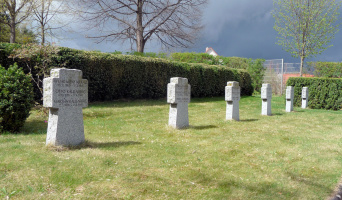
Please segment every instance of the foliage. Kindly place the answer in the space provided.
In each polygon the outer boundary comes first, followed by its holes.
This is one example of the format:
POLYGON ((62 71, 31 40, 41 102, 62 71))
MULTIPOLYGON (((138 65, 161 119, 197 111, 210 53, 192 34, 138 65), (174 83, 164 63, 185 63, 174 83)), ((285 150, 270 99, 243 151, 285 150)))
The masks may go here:
POLYGON ((310 62, 307 64, 311 67, 309 68, 313 68, 314 74, 316 77, 335 78, 342 78, 342 63, 336 62, 310 62))
POLYGON ((338 30, 338 24, 334 24, 338 19, 340 3, 338 3, 334 0, 274 0, 275 8, 273 12, 273 16, 275 19, 275 24, 274 29, 280 34, 278 44, 282 46, 288 52, 292 54, 292 56, 301 58, 301 62, 300 75, 302 76, 303 65, 305 59, 321 53, 329 46, 327 46, 334 37, 334 36, 338 30))
MULTIPOLYGON (((35 2, 32 0, 1 0, 0 2, 0 6, 2 9, 2 15, 5 16, 0 18, 0 23, 7 24, 10 28, 10 43, 15 43, 17 42, 16 37, 17 30, 19 25, 20 24, 26 20, 32 13, 31 14, 32 9, 35 5, 35 2)), ((24 38, 25 42, 26 41, 30 38, 24 38)), ((29 31, 27 32, 31 33, 33 32, 29 31)))
POLYGON ((308 106, 311 108, 317 109, 338 110, 342 109, 342 79, 326 78, 306 78, 290 77, 287 82, 287 86, 294 86, 295 92, 294 105, 301 106, 301 97, 302 87, 309 87, 309 102, 308 106))
POLYGON ((29 29, 25 26, 19 26, 16 30, 16 43, 23 44, 38 43, 37 36, 33 31, 29 29))
POLYGON ((266 69, 263 65, 263 63, 266 61, 263 59, 256 59, 254 60, 250 60, 247 70, 249 73, 251 77, 254 90, 260 92, 264 77, 266 69))
MULTIPOLYGON (((146 52, 140 52, 134 51, 132 52, 126 52, 127 55, 132 55, 144 57, 158 58, 162 58, 167 59, 167 55, 166 53, 162 53, 146 52)), ((121 52, 115 52, 112 54, 121 54, 121 52)))
MULTIPOLYGON (((235 69, 231 69, 221 66, 209 66, 202 64, 191 64, 171 61, 164 59, 136 56, 117 54, 94 52, 81 51, 63 47, 59 49, 58 55, 50 57, 48 68, 53 67, 64 67, 83 70, 83 77, 89 81, 89 101, 100 101, 127 98, 137 99, 142 98, 165 98, 166 94, 166 89, 171 77, 179 76, 188 78, 192 88, 192 97, 218 96, 224 95, 224 87, 228 81, 236 81, 240 82, 241 90, 241 95, 252 95, 253 89, 250 74, 245 70, 235 69)), ((25 58, 29 66, 37 66, 37 59, 31 59, 27 56, 25 58)), ((13 49, 8 45, 3 45, 3 53, 6 55, 10 54, 13 49)), ((21 51, 25 51, 24 55, 28 55, 25 49, 21 51)), ((15 60, 21 60, 19 56, 15 60)), ((32 71, 33 76, 36 73, 32 71)), ((5 60, 7 64, 10 63, 5 60)))
MULTIPOLYGON (((12 59, 8 59, 8 56, 12 53, 14 49, 19 48, 23 45, 20 44, 10 43, 0 43, 0 64, 7 69, 9 66, 14 64, 16 62, 12 59)), ((21 66, 21 63, 18 62, 19 66, 21 66)))
POLYGON ((215 96, 224 95, 224 87, 228 81, 240 81, 242 95, 251 95, 253 91, 250 76, 246 70, 229 69, 219 66, 209 66, 201 64, 191 64, 169 61, 169 60, 127 55, 115 55, 106 53, 79 51, 61 47, 60 56, 56 59, 56 63, 65 63, 66 68, 75 68, 83 71, 83 77, 89 81, 89 101, 96 101, 110 100, 122 98, 130 98, 134 99, 145 98, 164 98, 166 95, 167 83, 169 83, 171 77, 187 77, 192 87, 192 96, 196 97, 215 96))
POLYGON ((59 47, 52 45, 40 45, 33 43, 29 44, 23 45, 19 48, 14 49, 9 57, 10 58, 17 59, 25 64, 25 65, 29 71, 30 76, 32 81, 34 82, 36 87, 40 93, 39 97, 40 95, 42 98, 43 92, 42 84, 44 79, 49 73, 51 68, 53 67, 52 62, 53 57, 57 56, 59 51, 59 47))
MULTIPOLYGON (((23 44, 33 43, 37 43, 37 36, 30 30, 25 26, 18 26, 16 29, 16 43, 23 44)), ((0 23, 0 42, 9 42, 10 40, 10 30, 8 26, 0 23)))
POLYGON ((203 63, 209 65, 221 65, 226 66, 230 68, 241 69, 245 69, 250 73, 252 81, 252 86, 256 91, 260 92, 261 86, 265 72, 265 68, 263 67, 264 59, 256 59, 254 60, 246 58, 234 57, 227 57, 219 56, 215 57, 206 53, 191 53, 185 52, 187 53, 171 53, 170 59, 177 61, 191 63, 203 63))
POLYGON ((10 66, 7 70, 0 65, 0 133, 4 131, 16 132, 23 126, 26 119, 29 115, 30 110, 33 105, 33 89, 30 80, 29 76, 25 75, 22 69, 21 69, 15 64, 14 66, 10 66))
POLYGON ((218 57, 215 57, 206 53, 184 52, 186 53, 172 53, 170 57, 172 60, 181 62, 192 63, 203 63, 209 65, 217 65, 221 64, 219 61, 218 57))

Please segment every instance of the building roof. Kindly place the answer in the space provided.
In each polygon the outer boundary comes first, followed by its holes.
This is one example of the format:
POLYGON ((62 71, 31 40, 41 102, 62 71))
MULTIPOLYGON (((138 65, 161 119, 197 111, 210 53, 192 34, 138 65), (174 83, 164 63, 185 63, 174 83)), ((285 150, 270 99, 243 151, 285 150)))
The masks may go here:
POLYGON ((204 52, 210 54, 214 56, 218 56, 218 55, 212 47, 206 47, 206 52, 204 52))

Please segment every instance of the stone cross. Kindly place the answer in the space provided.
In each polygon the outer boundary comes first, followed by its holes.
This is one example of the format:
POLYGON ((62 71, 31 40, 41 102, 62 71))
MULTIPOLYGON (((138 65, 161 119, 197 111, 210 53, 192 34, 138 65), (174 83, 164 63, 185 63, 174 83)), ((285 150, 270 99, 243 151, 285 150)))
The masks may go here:
POLYGON ((272 115, 271 108, 272 91, 271 84, 265 83, 266 84, 262 84, 261 92, 262 106, 262 115, 266 115, 270 116, 272 115))
POLYGON ((293 111, 293 107, 294 95, 294 87, 292 86, 287 86, 286 93, 286 112, 290 112, 293 111))
POLYGON ((227 86, 225 88, 225 101, 227 102, 226 111, 226 120, 234 120, 239 121, 239 109, 240 91, 240 87, 238 82, 234 81, 230 82, 227 82, 227 86))
POLYGON ((174 77, 172 78, 171 78, 170 82, 167 86, 167 101, 170 105, 169 114, 169 124, 171 127, 179 129, 188 127, 189 125, 188 110, 188 103, 190 103, 191 87, 188 83, 188 78, 174 77))
POLYGON ((49 116, 47 134, 46 145, 63 146, 73 146, 81 144, 85 141, 82 107, 88 107, 88 81, 82 78, 82 71, 74 69, 51 69, 51 77, 43 79, 43 106, 49 108, 49 116))
POLYGON ((302 90, 302 108, 304 108, 304 109, 308 107, 308 103, 309 93, 308 87, 303 87, 302 90))

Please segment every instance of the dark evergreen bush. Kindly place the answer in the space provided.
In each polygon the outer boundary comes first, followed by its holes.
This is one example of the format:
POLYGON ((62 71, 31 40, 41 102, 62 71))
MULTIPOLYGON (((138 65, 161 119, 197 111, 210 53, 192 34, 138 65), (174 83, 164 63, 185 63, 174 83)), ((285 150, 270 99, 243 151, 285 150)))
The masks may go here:
POLYGON ((25 121, 29 115, 29 113, 33 105, 33 89, 30 78, 29 76, 24 74, 23 70, 19 68, 15 63, 14 65, 9 67, 7 70, 0 65, 0 133, 4 131, 16 132, 23 126, 25 121))
POLYGON ((309 102, 308 106, 311 108, 317 109, 338 110, 342 109, 342 79, 332 78, 308 78, 290 77, 287 82, 287 86, 294 86, 295 94, 294 105, 299 106, 301 105, 301 97, 302 87, 309 87, 309 102))
POLYGON ((252 95, 253 89, 251 79, 249 74, 246 70, 230 69, 223 66, 210 66, 203 64, 192 64, 170 61, 171 60, 124 55, 116 55, 105 53, 81 51, 65 48, 61 48, 60 53, 59 63, 65 63, 66 68, 73 68, 83 70, 83 77, 89 81, 89 101, 100 101, 117 99, 122 98, 129 98, 136 99, 143 98, 147 99, 152 98, 165 98, 167 86, 171 77, 187 77, 192 88, 192 97, 224 96, 224 88, 228 81, 236 81, 240 82, 241 90, 241 95, 252 95))
MULTIPOLYGON (((192 64, 172 61, 165 59, 127 55, 125 55, 77 50, 61 47, 57 56, 53 56, 50 66, 57 67, 64 67, 72 69, 80 69, 83 73, 83 78, 88 79, 89 83, 89 101, 101 101, 125 98, 137 99, 162 98, 166 97, 167 84, 169 83, 171 77, 184 77, 188 79, 192 87, 192 97, 201 97, 224 96, 224 88, 228 81, 236 81, 240 82, 241 90, 241 95, 250 95, 254 92, 250 75, 246 70, 240 69, 232 69, 225 66, 210 66, 205 64, 197 63, 192 64)), ((31 63, 36 63, 36 60, 32 60, 31 63)), ((11 52, 6 50, 7 54, 11 54, 11 52)))

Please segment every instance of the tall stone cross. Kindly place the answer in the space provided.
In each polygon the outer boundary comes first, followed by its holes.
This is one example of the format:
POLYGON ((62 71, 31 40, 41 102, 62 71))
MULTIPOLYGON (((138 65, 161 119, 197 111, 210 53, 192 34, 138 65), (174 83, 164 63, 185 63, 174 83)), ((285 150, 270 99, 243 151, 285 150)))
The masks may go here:
POLYGON ((82 78, 82 71, 74 69, 52 69, 49 78, 45 78, 43 81, 43 106, 49 108, 49 116, 47 134, 46 145, 63 146, 73 146, 81 144, 85 141, 82 107, 88 107, 88 80, 82 78))
POLYGON ((226 111, 226 120, 234 120, 239 121, 239 107, 240 93, 240 89, 239 82, 233 81, 231 82, 227 82, 227 86, 225 88, 225 101, 227 102, 226 111))
POLYGON ((191 91, 191 87, 188 83, 188 78, 174 77, 172 78, 171 78, 170 82, 167 86, 167 101, 170 105, 169 114, 169 124, 171 127, 179 129, 188 127, 189 125, 188 110, 188 105, 190 102, 191 91))
POLYGON ((262 84, 261 92, 262 106, 262 115, 272 116, 271 108, 272 90, 271 85, 267 83, 266 84, 262 84))
POLYGON ((303 87, 302 90, 302 108, 304 108, 304 109, 308 107, 309 90, 308 87, 303 87))
POLYGON ((294 95, 294 87, 292 86, 287 86, 286 93, 286 112, 290 112, 293 111, 293 107, 294 95))

